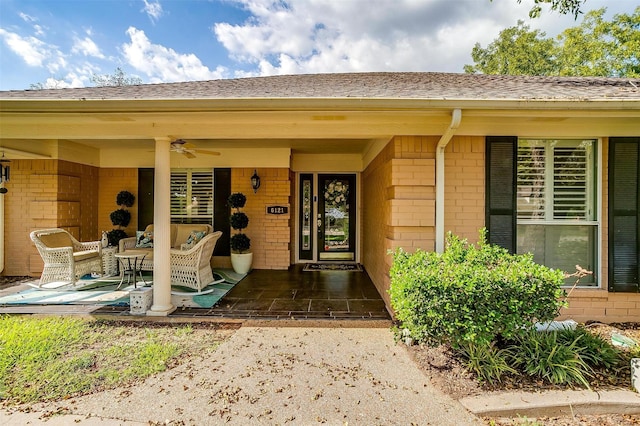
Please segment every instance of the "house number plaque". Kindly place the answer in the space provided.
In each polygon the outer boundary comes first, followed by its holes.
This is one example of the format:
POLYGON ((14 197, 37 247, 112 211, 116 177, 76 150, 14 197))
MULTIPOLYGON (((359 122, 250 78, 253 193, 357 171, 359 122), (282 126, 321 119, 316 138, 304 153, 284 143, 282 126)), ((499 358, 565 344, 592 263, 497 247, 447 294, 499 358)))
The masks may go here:
POLYGON ((288 214, 289 212, 289 207, 287 206, 267 206, 266 208, 266 212, 267 214, 278 215, 288 214))

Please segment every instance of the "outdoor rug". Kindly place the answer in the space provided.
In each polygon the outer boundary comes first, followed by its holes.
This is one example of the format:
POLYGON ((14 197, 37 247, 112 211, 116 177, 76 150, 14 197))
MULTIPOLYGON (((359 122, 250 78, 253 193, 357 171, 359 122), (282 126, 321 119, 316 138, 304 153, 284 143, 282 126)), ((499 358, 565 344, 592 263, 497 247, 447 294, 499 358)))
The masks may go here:
MULTIPOLYGON (((92 278, 88 277, 78 280, 74 287, 64 283, 49 283, 38 289, 36 283, 28 284, 34 287, 11 294, 0 297, 0 305, 54 305, 71 304, 94 305, 129 306, 129 292, 135 288, 133 284, 128 285, 124 284, 118 291, 117 287, 120 282, 120 277, 116 276, 101 278, 92 278)), ((177 290, 181 295, 172 295, 172 303, 178 307, 197 307, 208 308, 213 306, 245 276, 226 269, 222 270, 215 269, 214 273, 215 283, 203 289, 203 294, 186 295, 187 292, 195 292, 191 289, 184 289, 177 286, 172 286, 172 290, 177 290)), ((151 275, 142 274, 148 286, 152 285, 153 280, 151 275)), ((137 286, 139 288, 145 285, 142 281, 138 281, 137 286)))
POLYGON ((364 271, 361 265, 357 263, 307 263, 303 269, 303 271, 364 271))

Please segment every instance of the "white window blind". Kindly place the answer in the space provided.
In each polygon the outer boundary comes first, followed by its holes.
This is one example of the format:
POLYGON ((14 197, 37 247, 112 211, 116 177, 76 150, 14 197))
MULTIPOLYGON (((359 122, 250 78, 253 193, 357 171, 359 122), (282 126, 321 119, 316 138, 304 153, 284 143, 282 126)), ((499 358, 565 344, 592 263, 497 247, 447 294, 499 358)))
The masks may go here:
POLYGON ((563 220, 593 220, 594 211, 593 202, 593 163, 592 159, 593 141, 521 140, 518 147, 518 220, 540 220, 544 221, 563 220))
MULTIPOLYGON (((517 176, 517 253, 532 253, 535 262, 570 273, 574 272, 576 264, 589 270, 597 270, 597 246, 598 224, 596 216, 596 172, 595 151, 596 145, 594 140, 544 140, 522 139, 518 141, 517 176)), ((594 275, 581 279, 581 286, 593 286, 597 285, 594 275)), ((565 285, 573 285, 572 281, 567 281, 565 285)))
POLYGON ((171 219, 172 223, 198 223, 211 224, 213 219, 213 174, 212 170, 196 170, 188 169, 186 170, 172 170, 171 175, 171 219))

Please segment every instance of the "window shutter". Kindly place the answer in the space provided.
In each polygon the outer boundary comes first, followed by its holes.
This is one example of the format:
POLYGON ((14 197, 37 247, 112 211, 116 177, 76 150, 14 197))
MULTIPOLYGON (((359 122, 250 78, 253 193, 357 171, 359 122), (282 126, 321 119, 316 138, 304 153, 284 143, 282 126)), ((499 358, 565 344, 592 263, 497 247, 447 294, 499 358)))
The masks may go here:
POLYGON ((638 292, 639 264, 638 229, 640 209, 638 208, 639 192, 640 187, 638 165, 640 158, 640 138, 610 138, 609 143, 609 266, 608 291, 623 292, 638 292))
POLYGON ((488 230, 488 243, 496 244, 508 249, 511 253, 515 253, 516 247, 516 169, 517 137, 486 137, 486 159, 485 224, 488 230))

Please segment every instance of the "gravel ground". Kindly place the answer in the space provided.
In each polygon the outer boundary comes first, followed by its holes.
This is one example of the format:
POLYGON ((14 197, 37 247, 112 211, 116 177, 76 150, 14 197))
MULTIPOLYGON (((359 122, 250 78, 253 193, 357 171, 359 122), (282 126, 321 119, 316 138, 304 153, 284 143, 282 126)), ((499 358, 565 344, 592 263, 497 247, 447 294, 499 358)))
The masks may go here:
POLYGON ((175 368, 133 385, 59 402, 36 404, 29 408, 39 412, 77 414, 89 419, 97 417, 161 424, 184 425, 227 424, 232 425, 264 424, 394 425, 478 425, 483 423, 463 408, 459 403, 433 386, 402 346, 396 345, 388 328, 280 328, 242 327, 216 350, 203 357, 195 354, 175 368))

